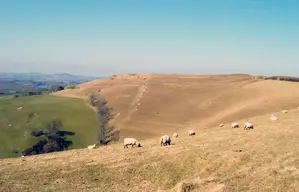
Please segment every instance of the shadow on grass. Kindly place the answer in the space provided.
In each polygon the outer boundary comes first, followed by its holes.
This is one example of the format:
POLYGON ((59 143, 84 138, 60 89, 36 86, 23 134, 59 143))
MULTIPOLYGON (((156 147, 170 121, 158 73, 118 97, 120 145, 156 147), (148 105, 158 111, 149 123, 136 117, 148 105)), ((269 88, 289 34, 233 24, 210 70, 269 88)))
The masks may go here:
POLYGON ((63 137, 64 136, 72 136, 76 134, 75 132, 69 131, 60 131, 59 130, 58 135, 63 137))

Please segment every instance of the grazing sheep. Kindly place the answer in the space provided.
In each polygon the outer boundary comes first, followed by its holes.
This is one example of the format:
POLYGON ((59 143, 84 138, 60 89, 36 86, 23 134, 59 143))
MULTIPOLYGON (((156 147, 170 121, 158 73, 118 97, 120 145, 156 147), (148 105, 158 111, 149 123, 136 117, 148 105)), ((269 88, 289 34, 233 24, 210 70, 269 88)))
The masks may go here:
POLYGON ((128 145, 131 145, 132 149, 134 146, 141 147, 141 144, 134 138, 125 138, 124 141, 124 148, 128 148, 128 145))
POLYGON ((287 110, 283 110, 282 113, 288 113, 288 111, 287 110))
POLYGON ((88 146, 88 149, 95 149, 96 148, 96 144, 88 146))
POLYGON ((244 128, 244 130, 247 129, 245 130, 249 129, 253 129, 254 127, 255 126, 251 123, 245 123, 244 128))
POLYGON ((163 135, 160 139, 161 147, 163 145, 164 146, 168 144, 169 146, 171 142, 170 136, 166 135, 163 135))
POLYGON ((276 117, 273 113, 270 118, 270 120, 274 121, 278 119, 277 116, 276 117))
POLYGON ((173 137, 176 138, 178 138, 178 133, 174 132, 176 133, 173 133, 173 137))
POLYGON ((225 124, 220 124, 220 127, 223 127, 224 125, 225 124))
POLYGON ((192 136, 195 135, 195 131, 193 130, 189 130, 188 134, 190 135, 188 136, 192 136))
POLYGON ((238 128, 239 127, 238 123, 232 123, 231 128, 238 128))

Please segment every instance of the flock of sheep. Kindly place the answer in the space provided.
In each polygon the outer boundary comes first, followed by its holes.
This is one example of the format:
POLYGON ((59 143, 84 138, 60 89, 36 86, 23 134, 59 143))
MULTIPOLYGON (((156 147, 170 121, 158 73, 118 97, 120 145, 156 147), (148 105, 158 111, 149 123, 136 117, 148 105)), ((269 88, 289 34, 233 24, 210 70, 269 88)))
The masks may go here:
MULTIPOLYGON (((141 147, 141 144, 134 138, 125 138, 124 141, 124 148, 128 148, 128 147, 130 144, 133 149, 134 146, 141 147)), ((169 135, 164 135, 160 138, 160 142, 161 146, 166 146, 171 144, 171 139, 169 135)), ((244 130, 253 129, 254 127, 253 123, 250 123, 248 122, 244 124, 244 130)), ((231 128, 239 128, 239 124, 235 122, 231 124, 231 128)), ((190 130, 188 133, 190 137, 191 136, 195 135, 195 131, 194 130, 190 130)), ((276 116, 272 114, 270 118, 270 120, 277 120, 277 118, 276 116)), ((179 137, 178 136, 178 133, 174 133, 173 136, 175 138, 179 137)), ((225 124, 220 124, 220 127, 223 127, 224 125, 225 124)), ((284 110, 283 113, 287 113, 287 110, 284 110)))
MULTIPOLYGON (((136 140, 138 139, 132 138, 125 138, 124 141, 124 148, 128 148, 130 145, 133 149, 133 147, 142 147, 141 143, 136 140)), ((171 144, 171 139, 169 135, 162 135, 164 136, 160 137, 160 142, 161 146, 166 146, 171 144)), ((254 127, 255 126, 251 123, 248 123, 248 122, 244 124, 244 130, 253 129, 254 127)), ((239 128, 239 124, 235 122, 231 124, 231 128, 239 128)), ((193 130, 189 130, 188 133, 189 136, 193 136, 195 135, 195 131, 193 130)), ((277 118, 276 116, 272 114, 270 118, 270 120, 277 120, 277 118)), ((174 132, 173 135, 174 138, 178 138, 178 133, 174 132)), ((96 145, 92 145, 87 147, 90 149, 92 149, 96 147, 96 145)), ((223 127, 224 125, 225 124, 220 124, 220 127, 223 127)), ((287 110, 284 110, 283 113, 287 113, 287 110)))
MULTIPOLYGON (((128 148, 128 147, 130 144, 132 148, 136 146, 139 147, 141 147, 141 144, 134 138, 125 138, 124 141, 124 148, 128 148)), ((161 146, 166 146, 171 144, 171 139, 169 135, 163 135, 162 137, 161 135, 160 142, 161 146)), ((195 131, 194 130, 190 130, 188 133, 190 137, 191 136, 195 135, 195 131)), ((178 133, 174 132, 176 133, 173 133, 173 137, 176 138, 178 138, 178 133)))

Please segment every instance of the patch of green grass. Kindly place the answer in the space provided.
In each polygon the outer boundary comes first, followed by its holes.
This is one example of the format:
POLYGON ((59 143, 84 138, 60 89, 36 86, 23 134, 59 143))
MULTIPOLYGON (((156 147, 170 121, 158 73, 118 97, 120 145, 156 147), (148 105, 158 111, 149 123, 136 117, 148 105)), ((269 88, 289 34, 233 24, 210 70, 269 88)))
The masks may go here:
POLYGON ((40 138, 35 138, 30 134, 34 130, 43 129, 47 123, 54 119, 61 119, 63 123, 63 127, 62 130, 75 132, 75 136, 68 136, 68 139, 73 141, 71 148, 80 148, 93 143, 96 141, 97 121, 96 114, 92 111, 84 101, 77 99, 59 97, 47 95, 41 95, 39 96, 22 97, 16 99, 12 98, 6 99, 0 99, 0 157, 10 157, 17 156, 12 152, 14 149, 18 150, 22 150, 35 143, 40 138))

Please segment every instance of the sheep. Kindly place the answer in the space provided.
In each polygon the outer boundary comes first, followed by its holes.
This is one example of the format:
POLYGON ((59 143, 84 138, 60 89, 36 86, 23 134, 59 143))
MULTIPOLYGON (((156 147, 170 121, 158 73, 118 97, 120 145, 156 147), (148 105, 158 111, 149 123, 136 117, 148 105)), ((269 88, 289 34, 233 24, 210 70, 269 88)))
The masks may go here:
POLYGON ((134 138, 125 138, 124 141, 124 148, 128 148, 128 145, 131 145, 132 149, 134 146, 141 147, 141 144, 134 138))
POLYGON ((253 129, 254 127, 255 126, 251 123, 245 123, 244 127, 244 131, 246 129, 253 129))
POLYGON ((96 148, 96 144, 92 145, 91 145, 86 148, 90 149, 95 149, 96 148))
POLYGON ((220 127, 223 127, 224 125, 225 124, 220 124, 220 127))
POLYGON ((176 138, 178 138, 178 133, 174 132, 176 133, 173 133, 173 137, 176 138))
POLYGON ((238 123, 232 123, 231 128, 238 128, 239 127, 238 123))
POLYGON ((276 116, 273 114, 271 114, 270 120, 274 121, 278 119, 277 116, 276 116))
POLYGON ((171 141, 170 136, 166 135, 164 135, 160 138, 160 142, 161 146, 163 145, 164 146, 168 144, 169 146, 171 143, 171 141))
POLYGON ((287 110, 283 110, 282 113, 288 113, 288 111, 287 110))
POLYGON ((188 134, 190 135, 188 136, 192 136, 195 135, 195 131, 193 130, 189 130, 188 134))

